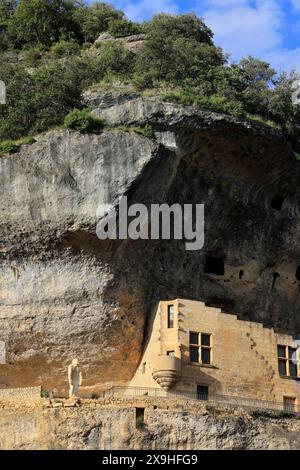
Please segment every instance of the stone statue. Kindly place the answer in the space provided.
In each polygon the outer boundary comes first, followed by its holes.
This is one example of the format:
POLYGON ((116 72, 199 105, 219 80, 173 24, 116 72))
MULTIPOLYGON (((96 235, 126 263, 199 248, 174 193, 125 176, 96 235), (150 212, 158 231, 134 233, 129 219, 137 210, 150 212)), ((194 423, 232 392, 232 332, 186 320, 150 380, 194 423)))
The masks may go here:
POLYGON ((78 389, 80 388, 78 387, 82 385, 82 374, 80 371, 77 359, 73 359, 71 364, 68 367, 68 371, 69 391, 69 398, 76 398, 78 394, 78 389))

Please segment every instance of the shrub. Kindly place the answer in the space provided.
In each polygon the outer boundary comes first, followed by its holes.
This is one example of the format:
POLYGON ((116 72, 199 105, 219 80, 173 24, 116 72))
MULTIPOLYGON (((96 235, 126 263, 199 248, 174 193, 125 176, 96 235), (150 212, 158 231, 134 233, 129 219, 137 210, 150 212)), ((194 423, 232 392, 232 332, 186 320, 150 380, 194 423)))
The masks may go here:
POLYGON ((281 411, 261 410, 257 409, 250 412, 250 415, 255 418, 259 418, 263 417, 265 418, 280 419, 287 418, 285 419, 297 418, 297 415, 294 413, 285 411, 281 411))
POLYGON ((103 79, 106 75, 114 75, 119 76, 123 79, 126 79, 130 77, 134 69, 135 55, 131 52, 127 50, 124 47, 112 42, 104 44, 99 45, 99 53, 97 57, 91 61, 90 66, 92 76, 95 81, 99 81, 103 79))
POLYGON ((0 154, 9 154, 17 152, 19 149, 19 145, 17 145, 14 141, 8 140, 6 141, 4 141, 0 142, 0 154))
POLYGON ((104 122, 99 119, 93 117, 90 113, 89 109, 84 109, 80 110, 78 109, 74 109, 65 117, 64 124, 65 127, 75 130, 81 133, 85 133, 98 131, 104 128, 104 122))
POLYGON ((19 65, 9 65, 7 64, 0 67, 0 77, 6 84, 6 105, 0 105, 0 140, 14 140, 24 135, 28 135, 34 123, 36 113, 34 103, 34 81, 32 77, 24 67, 19 65))
POLYGON ((213 32, 207 27, 205 23, 193 13, 190 14, 174 15, 162 13, 157 15, 156 15, 148 22, 144 26, 145 32, 153 38, 161 38, 164 40, 170 38, 184 38, 197 41, 197 42, 202 43, 213 44, 212 37, 213 39, 213 32))
POLYGON ((85 5, 75 9, 73 16, 83 36, 85 42, 94 42, 100 34, 108 29, 110 23, 114 20, 122 19, 124 17, 124 13, 119 10, 116 10, 111 4, 103 2, 96 2, 89 7, 85 5))
POLYGON ((155 138, 155 132, 153 128, 150 124, 146 124, 144 127, 140 127, 135 129, 136 132, 143 135, 148 138, 153 139, 155 138))
POLYGON ((38 45, 31 47, 24 52, 24 60, 26 65, 30 67, 35 67, 41 59, 42 57, 42 47, 38 45))
POLYGON ((124 37, 141 33, 142 32, 142 28, 139 24, 135 23, 132 22, 124 18, 122 18, 115 20, 111 21, 108 31, 111 35, 117 38, 120 37, 124 37))
POLYGON ((59 58, 71 56, 79 53, 80 49, 80 48, 79 44, 73 41, 69 41, 61 40, 58 42, 53 44, 51 48, 51 56, 54 58, 59 58))

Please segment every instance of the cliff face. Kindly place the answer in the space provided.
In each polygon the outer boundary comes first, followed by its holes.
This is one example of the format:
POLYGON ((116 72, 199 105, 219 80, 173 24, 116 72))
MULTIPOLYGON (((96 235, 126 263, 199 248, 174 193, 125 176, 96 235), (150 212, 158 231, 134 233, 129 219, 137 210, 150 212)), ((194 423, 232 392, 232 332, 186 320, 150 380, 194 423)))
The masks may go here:
POLYGON ((171 410, 164 406, 155 409, 151 406, 145 409, 145 424, 137 428, 135 419, 136 415, 135 409, 123 403, 113 406, 88 403, 77 408, 62 408, 42 406, 32 406, 24 404, 20 406, 7 405, 1 410, 0 423, 0 449, 53 450, 65 449, 72 450, 169 450, 300 450, 300 422, 296 419, 253 418, 241 410, 234 412, 224 409, 206 411, 204 406, 199 410, 182 411, 178 405, 177 410, 171 410))
POLYGON ((246 319, 261 322, 278 330, 294 334, 300 334, 299 296, 300 265, 299 232, 299 168, 286 142, 276 130, 247 124, 216 114, 162 103, 156 98, 145 98, 128 93, 123 95, 108 93, 98 99, 90 97, 95 113, 117 128, 98 135, 82 135, 66 130, 55 130, 40 136, 35 144, 22 147, 20 152, 0 159, 0 340, 5 341, 7 354, 6 365, 0 365, 0 388, 40 385, 61 391, 66 388, 66 368, 72 357, 77 357, 82 365, 85 386, 130 380, 139 361, 147 322, 151 308, 156 301, 180 297, 200 300, 246 319), (205 245, 202 251, 186 251, 184 241, 100 241, 95 234, 100 205, 106 203, 116 205, 121 195, 127 195, 129 203, 205 203, 205 245), (123 126, 142 126, 147 123, 152 125, 156 132, 156 141, 140 135, 123 126), (224 275, 214 275, 210 266, 211 258, 224 264, 224 275))

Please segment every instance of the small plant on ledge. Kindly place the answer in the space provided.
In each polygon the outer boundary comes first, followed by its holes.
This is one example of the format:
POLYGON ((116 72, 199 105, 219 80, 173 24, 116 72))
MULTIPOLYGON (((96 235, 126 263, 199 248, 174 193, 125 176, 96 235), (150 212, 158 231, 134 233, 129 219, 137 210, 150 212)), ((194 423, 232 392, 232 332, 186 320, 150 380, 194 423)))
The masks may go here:
POLYGON ((104 122, 101 120, 92 116, 89 109, 86 108, 81 110, 77 109, 72 110, 65 118, 64 123, 64 127, 77 131, 81 133, 94 133, 98 132, 102 130, 104 126, 104 122))

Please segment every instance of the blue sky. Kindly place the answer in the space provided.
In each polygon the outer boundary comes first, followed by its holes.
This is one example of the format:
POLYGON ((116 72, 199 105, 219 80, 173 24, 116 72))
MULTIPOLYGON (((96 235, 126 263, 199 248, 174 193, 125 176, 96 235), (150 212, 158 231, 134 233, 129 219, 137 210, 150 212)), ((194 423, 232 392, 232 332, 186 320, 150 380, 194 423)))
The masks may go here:
POLYGON ((230 53, 233 60, 237 60, 242 57, 250 54, 268 61, 279 70, 287 70, 295 68, 300 72, 300 0, 177 0, 111 0, 110 3, 123 10, 130 19, 140 21, 148 18, 161 11, 175 13, 192 11, 204 18, 206 22, 214 31, 216 44, 222 46, 226 52, 230 53))

